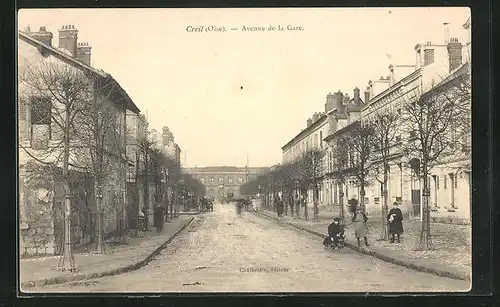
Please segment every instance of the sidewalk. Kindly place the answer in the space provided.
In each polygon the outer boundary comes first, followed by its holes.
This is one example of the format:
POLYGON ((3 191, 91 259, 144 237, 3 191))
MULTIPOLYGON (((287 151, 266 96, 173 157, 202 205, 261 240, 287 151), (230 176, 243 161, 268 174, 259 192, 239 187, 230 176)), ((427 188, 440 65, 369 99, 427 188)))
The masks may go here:
POLYGON ((59 260, 59 256, 54 256, 38 258, 22 259, 20 262, 20 275, 21 291, 36 291, 36 289, 45 285, 65 283, 75 281, 119 274, 137 269, 148 263, 156 255, 179 233, 190 224, 194 217, 190 216, 179 216, 179 217, 165 224, 162 232, 157 234, 154 228, 147 232, 142 232, 136 237, 130 238, 128 244, 107 243, 106 247, 108 252, 104 255, 88 254, 90 248, 77 251, 74 256, 78 271, 73 273, 56 271, 56 267, 59 260))
MULTIPOLYGON (((404 233, 401 237, 401 244, 395 244, 378 240, 381 232, 382 222, 378 216, 368 220, 369 232, 368 236, 370 247, 365 247, 363 243, 358 247, 350 226, 350 219, 346 220, 347 247, 365 254, 373 256, 382 260, 413 269, 455 279, 470 280, 472 267, 471 258, 472 254, 471 245, 471 226, 435 223, 431 223, 431 231, 432 239, 435 249, 431 251, 417 251, 421 225, 420 221, 404 221, 404 233)), ((280 221, 322 237, 327 235, 327 227, 331 221, 322 219, 318 222, 306 221, 299 218, 288 216, 277 218, 275 212, 260 209, 259 213, 269 218, 280 221)))

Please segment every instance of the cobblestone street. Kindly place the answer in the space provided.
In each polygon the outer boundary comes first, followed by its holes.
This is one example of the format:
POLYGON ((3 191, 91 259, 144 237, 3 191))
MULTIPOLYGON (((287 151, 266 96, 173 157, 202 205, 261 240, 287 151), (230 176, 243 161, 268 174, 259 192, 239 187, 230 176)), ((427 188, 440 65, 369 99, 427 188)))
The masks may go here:
POLYGON ((323 249, 322 240, 315 236, 246 212, 241 219, 237 217, 234 206, 230 204, 215 204, 213 212, 198 216, 157 258, 141 269, 120 275, 79 282, 44 287, 41 291, 54 292, 226 292, 368 292, 468 291, 469 282, 440 277, 407 269, 346 249, 339 251, 328 252, 323 249))

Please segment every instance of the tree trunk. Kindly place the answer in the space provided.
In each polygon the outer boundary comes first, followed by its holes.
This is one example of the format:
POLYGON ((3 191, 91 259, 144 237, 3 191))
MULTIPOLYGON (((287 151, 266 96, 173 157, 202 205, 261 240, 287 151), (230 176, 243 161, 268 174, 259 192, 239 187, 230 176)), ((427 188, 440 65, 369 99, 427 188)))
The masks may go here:
POLYGON ((387 166, 384 171, 383 186, 382 195, 383 199, 382 206, 382 227, 380 239, 385 241, 388 240, 388 225, 387 221, 388 207, 388 190, 387 186, 388 180, 388 175, 387 166))
POLYGON ((145 220, 145 231, 149 231, 149 172, 148 168, 149 166, 148 159, 148 155, 146 152, 145 157, 145 170, 144 191, 144 204, 145 210, 144 214, 145 220))
POLYGON ((317 183, 314 183, 313 190, 313 206, 314 210, 313 215, 313 220, 316 221, 319 219, 319 203, 318 205, 319 199, 319 188, 317 183))
POLYGON ((338 198, 340 209, 340 213, 342 221, 344 222, 345 216, 344 205, 343 201, 344 199, 343 186, 343 185, 340 181, 338 191, 338 198))
POLYGON ((307 220, 308 220, 308 194, 309 196, 308 192, 310 191, 308 191, 304 194, 306 195, 305 199, 304 210, 304 219, 307 220))
POLYGON ((421 234, 420 241, 420 249, 425 251, 433 249, 433 246, 431 238, 430 225, 430 216, 429 199, 430 195, 428 177, 428 168, 427 163, 423 162, 423 194, 422 192, 423 197, 423 213, 421 234))
MULTIPOLYGON (((57 268, 62 271, 68 271, 72 272, 77 270, 74 258, 72 249, 71 234, 71 211, 72 207, 70 179, 69 172, 69 160, 70 148, 69 127, 68 118, 66 118, 65 128, 64 133, 64 141, 63 164, 63 174, 65 197, 65 212, 64 235, 64 242, 63 249, 57 268)), ((67 117, 69 116, 69 112, 67 112, 67 117)))
POLYGON ((101 254, 105 253, 105 248, 103 232, 103 216, 102 201, 103 195, 102 186, 99 182, 95 186, 95 191, 96 209, 97 213, 96 230, 95 229, 96 235, 96 240, 94 248, 92 252, 97 254, 101 254))
POLYGON ((365 202, 365 189, 364 180, 361 180, 360 189, 360 193, 359 191, 360 197, 360 204, 361 210, 365 213, 366 213, 365 202))

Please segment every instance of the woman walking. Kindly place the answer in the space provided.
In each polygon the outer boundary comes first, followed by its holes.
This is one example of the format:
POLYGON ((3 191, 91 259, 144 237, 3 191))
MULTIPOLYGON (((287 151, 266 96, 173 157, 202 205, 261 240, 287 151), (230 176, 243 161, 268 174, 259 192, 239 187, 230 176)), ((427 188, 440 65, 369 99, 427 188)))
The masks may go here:
POLYGON ((368 219, 364 212, 362 211, 361 207, 357 207, 356 211, 353 216, 352 219, 353 224, 355 232, 355 238, 356 236, 358 246, 360 246, 360 238, 363 237, 366 246, 369 246, 367 238, 367 227, 366 223, 368 219))

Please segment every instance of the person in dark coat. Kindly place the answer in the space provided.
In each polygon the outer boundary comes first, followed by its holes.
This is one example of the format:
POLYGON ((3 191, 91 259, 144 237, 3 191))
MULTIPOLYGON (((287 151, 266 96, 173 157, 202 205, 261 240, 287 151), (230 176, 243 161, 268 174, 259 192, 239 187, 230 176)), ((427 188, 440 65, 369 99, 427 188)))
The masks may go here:
POLYGON ((278 217, 282 217, 284 209, 284 205, 282 200, 283 199, 279 198, 277 200, 277 209, 278 217))
POLYGON ((338 234, 343 234, 344 230, 344 228, 341 224, 341 219, 339 218, 334 218, 333 222, 329 225, 327 229, 328 231, 328 237, 324 239, 323 244, 326 247, 329 243, 332 238, 335 245, 339 244, 339 239, 338 234))
POLYGON ((156 206, 155 208, 154 215, 154 224, 157 232, 161 232, 163 228, 164 220, 164 208, 160 206, 156 206))
POLYGON ((357 199, 353 198, 352 197, 349 201, 348 199, 349 211, 353 218, 356 213, 357 207, 358 207, 358 203, 357 199))
POLYGON ((400 243, 400 235, 404 232, 402 223, 403 219, 403 215, 401 210, 398 207, 398 203, 394 201, 393 207, 389 212, 387 216, 388 225, 389 230, 389 234, 392 236, 390 242, 393 243, 395 242, 395 237, 397 234, 397 242, 400 243))

